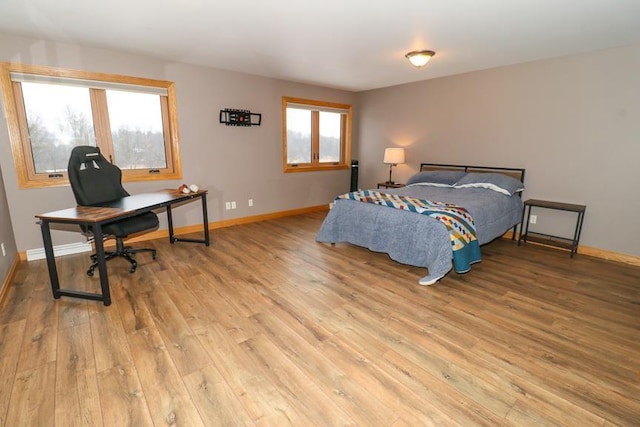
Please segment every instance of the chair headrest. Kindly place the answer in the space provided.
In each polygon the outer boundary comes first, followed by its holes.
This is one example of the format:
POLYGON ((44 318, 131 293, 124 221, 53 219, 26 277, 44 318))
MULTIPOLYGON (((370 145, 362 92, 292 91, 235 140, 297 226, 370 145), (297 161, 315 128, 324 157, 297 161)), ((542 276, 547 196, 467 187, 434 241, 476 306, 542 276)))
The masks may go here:
POLYGON ((69 165, 68 169, 78 169, 83 171, 90 167, 94 169, 101 169, 99 163, 105 164, 106 160, 101 154, 99 147, 89 146, 77 146, 72 149, 69 161, 69 165))
POLYGON ((75 159, 76 161, 83 162, 89 159, 94 159, 101 156, 101 152, 99 147, 89 146, 75 146, 71 152, 70 159, 75 159))

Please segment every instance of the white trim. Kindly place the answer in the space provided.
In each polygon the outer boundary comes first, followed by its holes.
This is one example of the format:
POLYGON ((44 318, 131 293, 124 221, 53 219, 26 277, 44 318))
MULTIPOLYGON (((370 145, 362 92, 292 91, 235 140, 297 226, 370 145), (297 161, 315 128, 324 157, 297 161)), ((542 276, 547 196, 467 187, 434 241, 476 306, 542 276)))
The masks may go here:
MULTIPOLYGON (((62 245, 54 246, 54 257, 66 255, 82 253, 87 252, 91 252, 93 249, 91 243, 87 242, 81 242, 77 243, 74 243, 62 245)), ((44 248, 37 248, 35 249, 31 249, 26 251, 26 255, 27 261, 30 261, 44 259, 46 258, 44 248)))
POLYGON ((165 87, 140 85, 96 80, 54 76, 16 72, 10 72, 11 80, 17 82, 25 82, 45 84, 56 84, 63 85, 110 90, 120 90, 164 96, 168 96, 168 89, 165 87))
POLYGON ((349 108, 342 108, 326 106, 320 106, 312 104, 302 104, 291 102, 287 102, 286 108, 290 108, 294 109, 314 111, 339 113, 346 116, 349 112, 349 108))

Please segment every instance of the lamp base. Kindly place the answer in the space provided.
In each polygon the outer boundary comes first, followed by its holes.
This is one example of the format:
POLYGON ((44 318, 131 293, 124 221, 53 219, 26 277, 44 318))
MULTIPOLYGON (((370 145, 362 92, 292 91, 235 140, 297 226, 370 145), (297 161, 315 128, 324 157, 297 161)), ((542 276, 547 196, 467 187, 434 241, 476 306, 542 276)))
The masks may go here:
POLYGON ((396 183, 393 181, 386 181, 385 184, 387 184, 392 185, 396 183))

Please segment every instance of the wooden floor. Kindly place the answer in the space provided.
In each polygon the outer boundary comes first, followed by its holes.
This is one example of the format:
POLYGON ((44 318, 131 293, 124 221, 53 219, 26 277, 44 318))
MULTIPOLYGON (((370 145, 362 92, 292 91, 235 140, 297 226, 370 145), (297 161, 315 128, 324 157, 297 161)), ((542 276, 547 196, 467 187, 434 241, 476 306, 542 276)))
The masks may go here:
MULTIPOLYGON (((387 256, 344 244, 333 246, 315 243, 314 237, 325 214, 317 213, 215 230, 210 247, 189 243, 147 242, 158 249, 158 260, 141 253, 137 273, 129 274, 125 260, 109 261, 113 305, 106 307, 100 303, 69 298, 52 299, 45 261, 22 263, 0 311, 0 424, 4 426, 213 426, 217 425, 304 426, 356 425, 361 426, 546 426, 640 426, 640 268, 579 256, 571 260, 566 252, 529 245, 520 247, 505 238, 483 247, 483 260, 464 276, 451 273, 435 286, 422 288, 416 282, 426 271, 392 262, 387 256)), ((96 289, 99 279, 86 277, 87 254, 57 258, 62 282, 87 290, 96 289)))

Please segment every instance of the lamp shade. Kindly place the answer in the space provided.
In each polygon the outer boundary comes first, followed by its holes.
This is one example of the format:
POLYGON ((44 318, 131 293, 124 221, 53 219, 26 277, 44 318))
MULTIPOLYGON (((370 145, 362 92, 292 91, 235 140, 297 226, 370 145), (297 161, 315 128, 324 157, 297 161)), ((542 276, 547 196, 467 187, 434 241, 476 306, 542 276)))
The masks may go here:
POLYGON ((388 164, 400 164, 405 163, 405 148, 386 148, 385 150, 383 163, 388 164))
POLYGON ((413 51, 406 54, 406 58, 410 61, 413 66, 420 68, 427 64, 431 58, 435 55, 435 52, 426 50, 419 51, 413 51))

